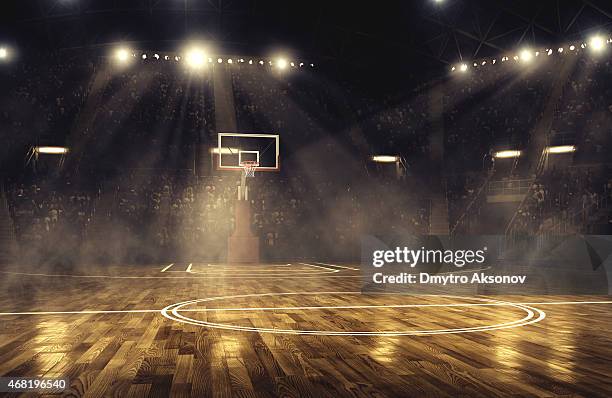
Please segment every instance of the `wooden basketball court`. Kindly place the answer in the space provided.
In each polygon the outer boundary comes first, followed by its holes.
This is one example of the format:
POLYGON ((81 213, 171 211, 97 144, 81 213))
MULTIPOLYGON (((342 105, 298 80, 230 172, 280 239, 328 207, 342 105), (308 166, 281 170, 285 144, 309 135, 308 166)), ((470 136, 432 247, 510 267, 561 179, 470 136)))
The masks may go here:
POLYGON ((101 266, 82 266, 75 270, 2 268, 3 286, 0 302, 0 376, 68 378, 71 386, 63 395, 95 397, 233 396, 344 397, 408 396, 421 397, 561 396, 608 397, 612 392, 611 364, 612 352, 612 298, 599 296, 495 296, 483 297, 421 296, 393 294, 360 294, 361 276, 356 265, 314 263, 230 265, 195 263, 101 266))

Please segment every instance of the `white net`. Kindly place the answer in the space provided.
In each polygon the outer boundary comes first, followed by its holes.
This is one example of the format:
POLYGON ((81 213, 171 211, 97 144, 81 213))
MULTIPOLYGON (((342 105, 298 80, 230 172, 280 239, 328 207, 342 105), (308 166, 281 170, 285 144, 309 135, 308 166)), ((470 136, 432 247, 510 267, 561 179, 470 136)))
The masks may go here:
POLYGON ((250 177, 250 178, 254 177, 255 172, 256 168, 259 164, 255 161, 244 161, 240 163, 243 168, 245 177, 250 177))

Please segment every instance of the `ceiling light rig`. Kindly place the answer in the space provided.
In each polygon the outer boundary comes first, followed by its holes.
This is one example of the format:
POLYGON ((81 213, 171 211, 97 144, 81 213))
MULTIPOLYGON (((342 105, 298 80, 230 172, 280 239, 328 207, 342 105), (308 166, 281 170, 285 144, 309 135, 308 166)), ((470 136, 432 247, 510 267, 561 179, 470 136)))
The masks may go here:
POLYGON ((555 48, 548 48, 536 50, 525 48, 514 55, 504 55, 499 58, 499 62, 496 58, 475 60, 469 63, 459 63, 450 67, 451 72, 459 72, 466 73, 470 67, 478 68, 490 65, 494 65, 500 62, 504 63, 512 59, 518 63, 527 64, 535 62, 537 58, 547 58, 539 55, 546 55, 550 57, 556 54, 560 56, 568 54, 579 54, 586 49, 595 57, 601 56, 601 54, 605 53, 608 46, 612 45, 612 37, 607 38, 607 35, 597 34, 590 37, 586 42, 570 43, 566 45, 555 48))

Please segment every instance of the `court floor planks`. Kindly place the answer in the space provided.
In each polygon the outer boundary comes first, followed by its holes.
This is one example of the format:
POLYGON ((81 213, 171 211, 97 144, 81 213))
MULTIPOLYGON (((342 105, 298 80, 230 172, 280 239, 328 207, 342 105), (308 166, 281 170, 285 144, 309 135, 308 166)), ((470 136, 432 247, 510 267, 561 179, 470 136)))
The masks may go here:
POLYGON ((332 397, 423 397, 560 396, 607 397, 612 396, 612 298, 599 296, 531 296, 453 297, 359 294, 361 278, 356 266, 315 263, 232 265, 198 263, 170 263, 146 265, 82 266, 66 269, 1 267, 0 312, 0 376, 69 378, 70 386, 63 395, 94 397, 207 397, 241 396, 332 397))

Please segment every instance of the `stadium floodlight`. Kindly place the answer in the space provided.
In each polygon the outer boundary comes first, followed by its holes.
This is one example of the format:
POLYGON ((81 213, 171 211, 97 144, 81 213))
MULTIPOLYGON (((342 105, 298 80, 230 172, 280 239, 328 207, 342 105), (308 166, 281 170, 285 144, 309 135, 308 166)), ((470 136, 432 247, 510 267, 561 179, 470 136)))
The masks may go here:
POLYGON ((553 51, 552 49, 548 49, 547 54, 548 56, 552 55, 553 51))
POLYGON ((286 68, 288 64, 287 60, 283 58, 279 58, 276 62, 277 65, 279 69, 284 69, 286 68))
POLYGON ((516 158, 521 156, 521 151, 519 150, 502 150, 504 151, 499 151, 494 153, 494 158, 516 158))
POLYGON ((34 148, 35 152, 40 154, 61 155, 65 154, 69 152, 69 149, 65 147, 53 146, 38 146, 34 148))
POLYGON ((573 51, 577 48, 573 45, 572 45, 569 47, 570 51, 573 51))
POLYGON ((231 59, 228 59, 227 63, 229 64, 233 64, 233 59, 229 58, 231 59))
POLYGON ((260 65, 264 65, 264 61, 262 60, 260 60, 259 63, 260 65))
POLYGON ((564 49, 563 47, 559 47, 558 50, 559 53, 563 53, 564 49))
POLYGON ((125 48, 120 48, 115 51, 115 59, 120 63, 124 64, 128 62, 129 58, 129 50, 125 48))
POLYGON ((223 59, 222 58, 218 58, 217 61, 218 63, 222 63, 223 61, 223 59))
POLYGON ((8 49, 5 47, 0 47, 0 59, 4 60, 8 58, 8 49))
POLYGON ((546 152, 550 154, 558 154, 575 152, 576 150, 576 146, 572 145, 561 145, 559 146, 551 146, 547 148, 546 147, 546 152))
POLYGON ((520 59, 524 62, 530 62, 533 56, 532 52, 528 49, 523 49, 520 53, 520 59))
POLYGON ((142 57, 143 60, 146 60, 147 58, 147 54, 145 53, 143 53, 141 57, 142 57))
POLYGON ((460 65, 459 69, 461 72, 465 72, 469 69, 468 68, 467 64, 464 63, 460 65))
POLYGON ((188 50, 185 58, 188 66, 193 69, 198 69, 202 68, 205 64, 206 57, 204 51, 199 48, 195 47, 188 50))
POLYGON ((590 48, 595 52, 601 52, 604 48, 605 42, 604 40, 601 36, 597 35, 592 37, 589 40, 589 48, 590 48))
POLYGON ((375 155, 370 159, 374 162, 385 163, 394 163, 399 161, 400 157, 399 156, 385 155, 375 155))
POLYGON ((253 60, 252 59, 248 61, 248 64, 251 65, 253 64, 253 60))
POLYGON ((155 53, 154 55, 154 59, 155 57, 158 61, 160 57, 159 54, 155 53))

